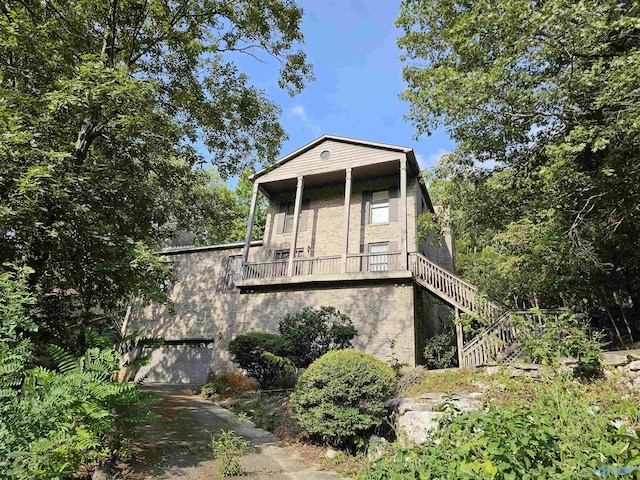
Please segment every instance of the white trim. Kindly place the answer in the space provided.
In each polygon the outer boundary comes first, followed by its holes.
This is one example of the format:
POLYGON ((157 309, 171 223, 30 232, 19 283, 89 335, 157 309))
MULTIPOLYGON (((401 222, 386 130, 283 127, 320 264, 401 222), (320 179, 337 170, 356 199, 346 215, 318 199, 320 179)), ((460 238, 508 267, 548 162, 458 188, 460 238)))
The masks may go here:
MULTIPOLYGON (((161 255, 183 253, 194 252, 198 251, 219 250, 230 249, 235 248, 239 248, 244 246, 244 242, 238 242, 236 243, 215 245, 201 246, 170 247, 165 248, 154 252, 154 254, 161 255)), ((262 246, 264 241, 260 240, 258 241, 252 241, 249 246, 262 246)))
POLYGON ((413 153, 413 148, 369 141, 368 141, 333 135, 324 135, 320 137, 278 160, 272 164, 260 170, 249 177, 249 181, 254 181, 259 177, 287 162, 324 141, 331 140, 348 143, 379 148, 406 153, 413 153))

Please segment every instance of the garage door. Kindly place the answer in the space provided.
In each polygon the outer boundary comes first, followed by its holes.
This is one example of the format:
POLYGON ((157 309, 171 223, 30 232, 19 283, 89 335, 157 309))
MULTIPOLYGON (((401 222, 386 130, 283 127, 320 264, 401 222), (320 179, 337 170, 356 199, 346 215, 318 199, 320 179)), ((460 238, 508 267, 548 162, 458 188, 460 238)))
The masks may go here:
POLYGON ((151 357, 151 363, 140 368, 135 377, 136 381, 144 378, 146 383, 198 384, 206 383, 213 351, 213 341, 186 341, 176 342, 165 342, 162 347, 145 349, 144 355, 151 357))

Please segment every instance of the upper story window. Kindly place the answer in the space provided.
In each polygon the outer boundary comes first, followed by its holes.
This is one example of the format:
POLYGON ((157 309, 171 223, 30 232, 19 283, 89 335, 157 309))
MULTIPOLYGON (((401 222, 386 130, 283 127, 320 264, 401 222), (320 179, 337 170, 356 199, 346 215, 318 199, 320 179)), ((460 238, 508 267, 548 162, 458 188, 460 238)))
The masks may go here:
POLYGON ((374 191, 371 195, 371 222, 372 224, 389 222, 389 190, 384 190, 382 191, 374 191))
MULTIPOLYGON (((293 225, 295 206, 295 202, 291 201, 280 203, 280 211, 277 217, 277 222, 276 233, 291 233, 293 229, 293 225)), ((298 225, 298 232, 306 232, 310 201, 308 200, 303 200, 301 204, 301 208, 298 225)))
POLYGON ((286 210, 286 214, 284 226, 284 233, 291 233, 293 228, 293 221, 295 208, 295 204, 292 202, 288 202, 287 205, 286 210))

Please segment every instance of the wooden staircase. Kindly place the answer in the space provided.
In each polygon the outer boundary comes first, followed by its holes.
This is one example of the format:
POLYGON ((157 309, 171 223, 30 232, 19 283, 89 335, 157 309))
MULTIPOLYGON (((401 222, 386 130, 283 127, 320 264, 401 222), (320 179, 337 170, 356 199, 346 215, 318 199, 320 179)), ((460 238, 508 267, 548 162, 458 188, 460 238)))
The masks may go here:
POLYGON ((458 357, 460 366, 469 368, 490 363, 507 363, 516 359, 520 352, 521 346, 517 338, 516 330, 510 318, 514 315, 529 316, 534 314, 527 311, 515 311, 498 301, 482 294, 478 288, 445 269, 432 262, 419 253, 409 253, 409 268, 413 273, 415 282, 454 308, 457 314, 460 312, 479 315, 493 322, 465 345, 461 329, 457 327, 458 357))

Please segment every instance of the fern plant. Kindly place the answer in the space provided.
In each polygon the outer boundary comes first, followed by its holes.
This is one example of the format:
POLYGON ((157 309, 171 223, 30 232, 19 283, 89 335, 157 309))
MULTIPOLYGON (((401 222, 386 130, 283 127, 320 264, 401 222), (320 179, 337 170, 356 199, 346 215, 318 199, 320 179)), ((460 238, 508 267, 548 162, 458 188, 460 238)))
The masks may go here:
POLYGON ((81 464, 110 463, 123 454, 122 441, 136 422, 149 414, 147 407, 152 400, 142 393, 139 384, 115 381, 115 374, 119 369, 120 355, 115 347, 92 346, 81 357, 76 357, 57 346, 50 346, 49 353, 57 366, 56 370, 39 367, 31 369, 24 378, 20 389, 8 395, 0 425, 0 442, 7 451, 0 453, 0 478, 34 479, 39 478, 59 479, 72 477, 81 464))

